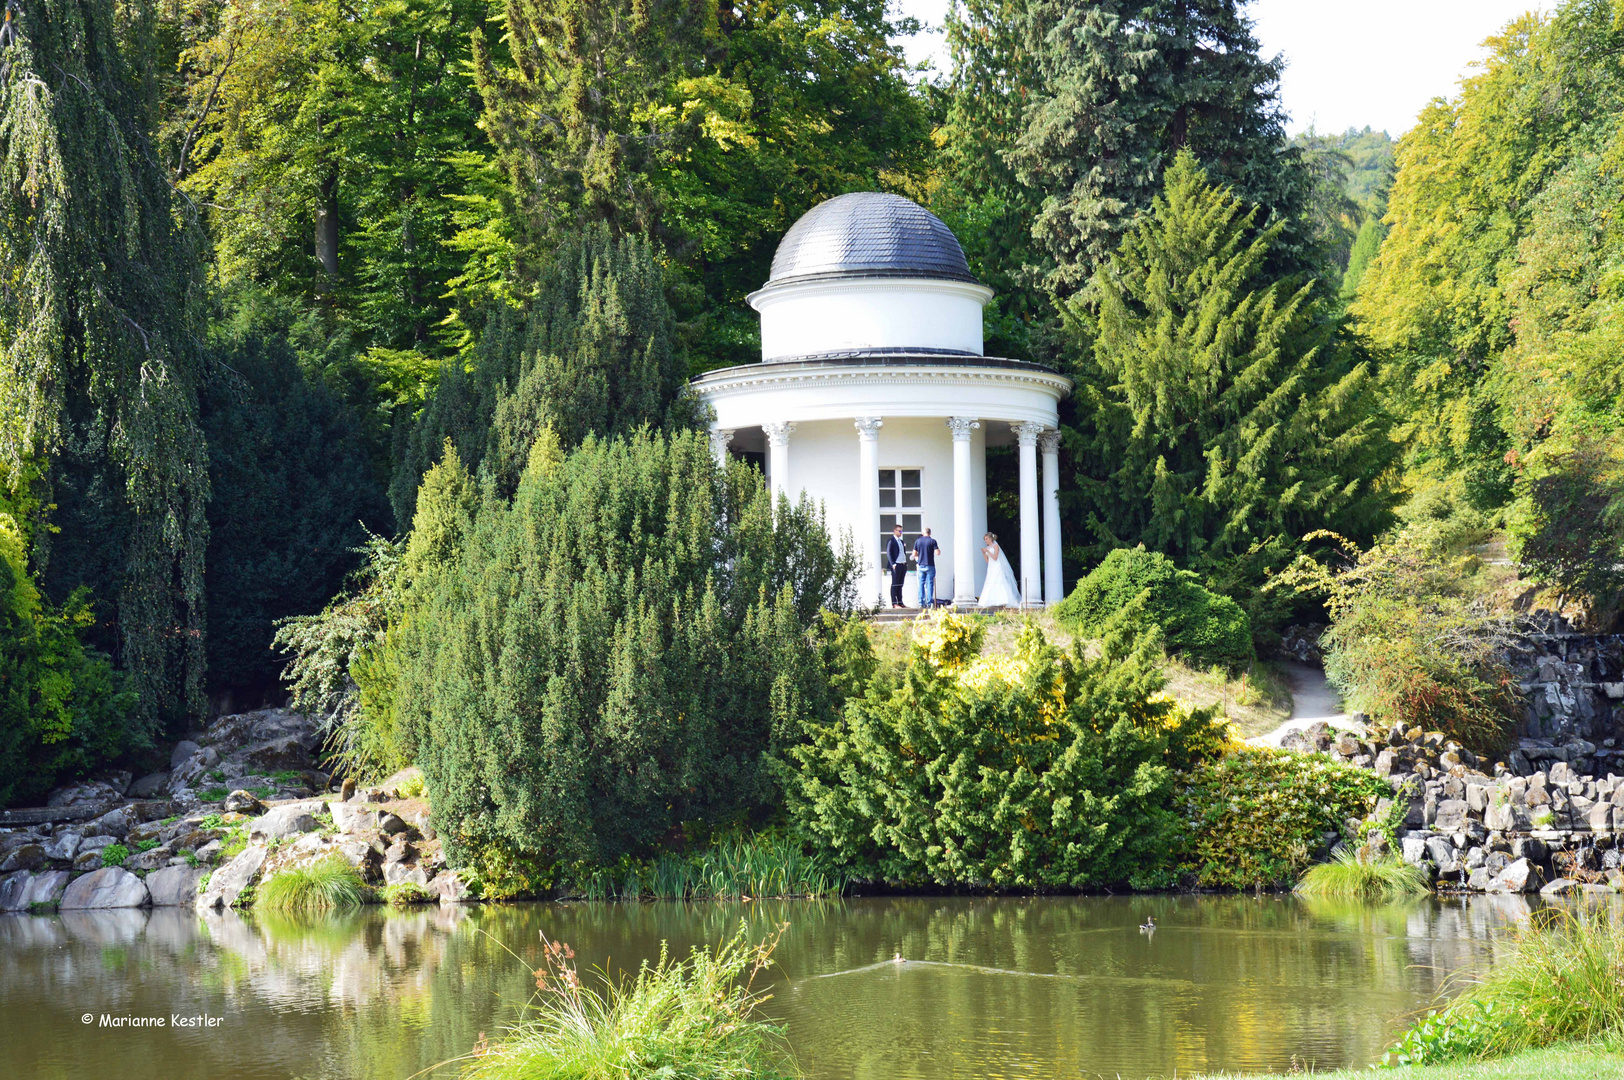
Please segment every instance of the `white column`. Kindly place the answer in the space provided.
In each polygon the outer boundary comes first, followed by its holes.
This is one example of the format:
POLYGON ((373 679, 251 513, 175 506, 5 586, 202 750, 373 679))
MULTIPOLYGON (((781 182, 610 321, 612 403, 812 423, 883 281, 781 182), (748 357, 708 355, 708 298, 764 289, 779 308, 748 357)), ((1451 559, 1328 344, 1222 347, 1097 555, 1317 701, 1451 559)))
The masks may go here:
POLYGON ((878 602, 883 608, 887 603, 881 561, 884 554, 878 546, 880 509, 879 500, 877 439, 884 420, 878 417, 859 417, 853 422, 859 436, 859 470, 858 485, 860 514, 858 533, 855 539, 860 553, 866 551, 863 579, 859 587, 863 589, 862 604, 878 602))
POLYGON ((735 433, 734 429, 713 428, 709 430, 710 447, 719 467, 725 467, 727 463, 729 446, 735 433))
POLYGON ((762 425, 768 441, 768 470, 774 506, 776 506, 780 495, 784 495, 793 498, 788 489, 789 481, 789 437, 795 428, 793 423, 777 422, 762 425))
POLYGON ((1040 514, 1037 469, 1037 439, 1044 429, 1042 425, 1034 422, 1025 422, 1014 426, 1019 446, 1019 512, 1021 543, 1021 560, 1018 577, 1024 606, 1042 606, 1043 591, 1040 567, 1040 514))
POLYGON ((1045 597, 1049 605, 1057 604, 1064 596, 1059 501, 1059 461, 1058 454, 1061 438, 1059 430, 1044 432, 1039 441, 1042 458, 1043 567, 1043 584, 1045 597))
POLYGON ((953 604, 973 605, 975 601, 975 567, 974 558, 979 546, 973 534, 972 455, 971 432, 980 426, 974 418, 954 417, 947 420, 953 442, 953 487, 954 495, 953 534, 953 557, 954 575, 953 604))

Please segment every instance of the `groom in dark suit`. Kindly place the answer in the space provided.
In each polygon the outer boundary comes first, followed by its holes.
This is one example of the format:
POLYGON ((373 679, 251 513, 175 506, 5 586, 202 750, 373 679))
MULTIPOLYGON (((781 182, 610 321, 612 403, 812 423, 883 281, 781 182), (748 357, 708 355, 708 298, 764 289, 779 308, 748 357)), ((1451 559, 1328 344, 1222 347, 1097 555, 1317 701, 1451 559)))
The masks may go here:
POLYGON ((892 535, 887 544, 887 556, 891 571, 891 605, 894 610, 903 607, 903 594, 904 582, 907 569, 908 554, 903 541, 903 527, 899 524, 894 527, 892 535))

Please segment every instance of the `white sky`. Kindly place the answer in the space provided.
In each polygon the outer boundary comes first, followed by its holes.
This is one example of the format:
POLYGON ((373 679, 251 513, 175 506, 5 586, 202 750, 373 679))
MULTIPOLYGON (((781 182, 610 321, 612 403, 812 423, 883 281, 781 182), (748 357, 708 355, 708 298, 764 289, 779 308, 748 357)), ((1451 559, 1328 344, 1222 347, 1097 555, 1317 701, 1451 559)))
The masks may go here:
MULTIPOLYGON (((1313 124, 1320 132, 1339 132, 1351 126, 1384 129, 1395 137, 1411 127, 1418 112, 1432 97, 1453 95, 1470 62, 1484 54, 1480 43, 1515 17, 1531 9, 1552 10, 1555 0, 1253 0, 1250 9, 1265 56, 1284 52, 1288 64, 1281 87, 1293 134, 1313 124)), ((941 33, 922 34, 904 43, 911 61, 931 57, 939 69, 946 70, 948 61, 941 33)), ((893 9, 939 27, 945 17, 950 0, 893 0, 893 9)))

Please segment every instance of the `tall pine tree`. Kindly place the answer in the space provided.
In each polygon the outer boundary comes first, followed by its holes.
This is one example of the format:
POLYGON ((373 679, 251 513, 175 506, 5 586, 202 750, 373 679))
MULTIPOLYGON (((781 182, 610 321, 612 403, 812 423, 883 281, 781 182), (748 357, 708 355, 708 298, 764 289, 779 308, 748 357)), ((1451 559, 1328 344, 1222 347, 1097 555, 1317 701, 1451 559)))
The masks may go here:
POLYGON ((1214 185, 1188 150, 1168 170, 1164 191, 1097 274, 1086 297, 1069 305, 1093 351, 1083 368, 1078 389, 1091 423, 1073 437, 1092 528, 1104 548, 1141 543, 1186 564, 1241 559, 1256 545, 1287 546, 1316 528, 1367 540, 1384 522, 1395 495, 1385 484, 1396 450, 1373 406, 1372 374, 1314 289, 1272 282, 1264 267, 1282 226, 1255 229, 1255 216, 1229 188, 1214 185))
POLYGON ((198 340, 194 334, 200 264, 195 230, 171 189, 149 137, 155 117, 155 74, 143 66, 154 25, 153 5, 141 0, 32 0, 14 20, 15 39, 0 52, 0 330, 0 449, 13 476, 28 456, 43 464, 61 532, 32 554, 58 601, 79 585, 93 586, 119 663, 131 673, 147 724, 202 708, 205 506, 209 492, 206 447, 197 419, 198 340))
MULTIPOLYGON (((1026 0, 1014 20, 1036 77, 1015 145, 1006 153, 1018 179, 1042 198, 1031 232, 1045 256, 1041 268, 1049 289, 1062 298, 1080 289, 1137 213, 1148 207, 1160 186, 1163 171, 1181 150, 1189 150, 1205 168, 1249 202, 1261 206, 1269 222, 1293 222, 1308 187, 1293 154, 1284 150, 1284 116, 1278 98, 1282 61, 1262 58, 1241 0, 1026 0)), ((1306 243, 1288 230, 1277 238, 1270 257, 1278 269, 1304 269, 1310 256, 1306 243)))

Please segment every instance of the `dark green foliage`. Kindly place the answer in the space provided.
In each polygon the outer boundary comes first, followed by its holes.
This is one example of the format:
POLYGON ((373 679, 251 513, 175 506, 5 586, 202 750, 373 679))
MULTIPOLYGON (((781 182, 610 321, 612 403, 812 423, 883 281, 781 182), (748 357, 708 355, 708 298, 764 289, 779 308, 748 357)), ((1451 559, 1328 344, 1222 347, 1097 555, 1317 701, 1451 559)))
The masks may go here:
POLYGON ((60 611, 44 603, 26 574, 17 535, 6 530, 7 515, 0 513, 0 807, 39 802, 57 783, 77 777, 132 748, 138 748, 141 729, 128 723, 136 703, 105 657, 86 648, 79 638, 90 619, 83 594, 76 594, 60 611))
POLYGON ((1221 666, 1232 672, 1245 671, 1255 659, 1250 623, 1245 612, 1234 600, 1205 589, 1196 573, 1179 570, 1166 556, 1140 547, 1115 549, 1055 608, 1056 619, 1086 635, 1098 636, 1119 612, 1148 590, 1143 617, 1162 631, 1167 651, 1201 667, 1221 666))
POLYGON ((1184 153, 1167 175, 1166 189, 1094 280, 1088 295, 1070 307, 1080 344, 1091 345, 1092 357, 1079 366, 1078 409, 1088 420, 1070 439, 1091 528, 1104 548, 1140 543, 1183 564, 1244 557, 1256 546, 1328 526, 1364 538, 1386 525, 1395 497, 1386 474, 1396 455, 1382 415, 1374 411, 1370 367, 1313 290, 1269 278, 1264 265, 1278 227, 1255 231, 1254 217, 1230 190, 1212 185, 1193 157, 1184 153))
POLYGON ((210 477, 214 494, 209 506, 210 535, 205 580, 209 606, 208 687, 212 695, 229 691, 241 700, 260 699, 276 690, 281 663, 270 647, 276 620, 320 611, 358 562, 355 551, 370 531, 388 532, 391 524, 387 501, 348 412, 323 385, 309 383, 296 367, 291 350, 283 341, 251 338, 232 347, 219 349, 201 396, 201 421, 210 446, 210 477))
POLYGON ((1390 783, 1370 770, 1342 764, 1321 756, 1245 746, 1193 770, 1182 787, 1178 805, 1189 829, 1184 858, 1200 887, 1248 889, 1292 884, 1315 856, 1323 851, 1323 835, 1342 832, 1347 818, 1365 818, 1380 797, 1393 797, 1390 783))
POLYGON ((722 474, 698 433, 588 441, 563 458, 539 442, 510 504, 488 494, 456 561, 419 578, 389 645, 398 655, 394 706, 424 774, 439 828, 457 858, 510 869, 510 877, 538 885, 560 862, 607 861, 647 851, 680 822, 724 822, 774 802, 768 755, 800 739, 806 723, 829 712, 828 695, 810 631, 822 608, 846 606, 853 566, 832 553, 818 514, 810 505, 774 507, 758 473, 736 463, 722 474))
POLYGON ((665 297, 664 275, 648 242, 636 236, 615 239, 602 223, 575 235, 555 253, 524 316, 503 309, 492 315, 472 373, 448 369, 434 398, 412 431, 390 491, 399 520, 410 518, 418 482, 448 437, 471 470, 485 464, 505 494, 511 493, 536 438, 547 427, 571 448, 592 432, 603 438, 626 434, 646 425, 668 429, 692 424, 698 414, 682 396, 688 369, 678 343, 675 321, 665 297))
POLYGON ((1101 656, 1089 660, 1080 645, 1069 655, 1048 644, 1034 627, 1024 632, 1015 657, 1002 661, 979 661, 980 631, 956 616, 942 617, 916 640, 901 688, 877 687, 864 698, 849 700, 838 722, 814 727, 809 743, 790 752, 797 769, 789 786, 789 812, 799 828, 855 878, 895 883, 992 886, 1002 888, 1081 887, 1128 883, 1148 887, 1171 882, 1179 823, 1172 807, 1175 771, 1189 768, 1222 741, 1211 712, 1187 713, 1162 696, 1157 635, 1132 632, 1144 617, 1141 604, 1129 604, 1107 628, 1101 656))
POLYGON ((202 711, 203 573, 208 490, 205 442, 197 422, 199 248, 149 139, 155 120, 151 6, 99 0, 31 0, 13 22, 15 41, 6 49, 0 95, 0 316, 0 468, 14 475, 24 458, 34 457, 53 485, 65 460, 77 473, 47 500, 63 508, 56 537, 39 529, 32 558, 51 597, 60 604, 80 586, 89 586, 117 620, 110 642, 140 697, 139 722, 151 733, 163 721, 202 711))
POLYGON ((1620 467, 1600 446, 1588 442, 1571 451, 1541 455, 1518 482, 1518 501, 1510 528, 1517 559, 1530 576, 1556 586, 1570 597, 1581 599, 1594 614, 1614 610, 1624 593, 1624 489, 1620 467))
POLYGON ((1046 258, 1043 268, 1050 289, 1061 297, 1076 292, 1111 251, 1135 215, 1149 207, 1177 153, 1190 152, 1220 182, 1232 186, 1245 201, 1262 206, 1267 223, 1292 232, 1293 238, 1270 255, 1277 265, 1307 265, 1296 222, 1308 184, 1295 154, 1284 149, 1284 115, 1277 98, 1281 59, 1263 60, 1241 0, 1104 0, 1081 5, 1064 0, 1027 0, 1018 6, 1014 21, 1035 76, 1016 143, 1007 155, 1021 183, 1041 194, 1042 204, 1030 228, 1046 258))

